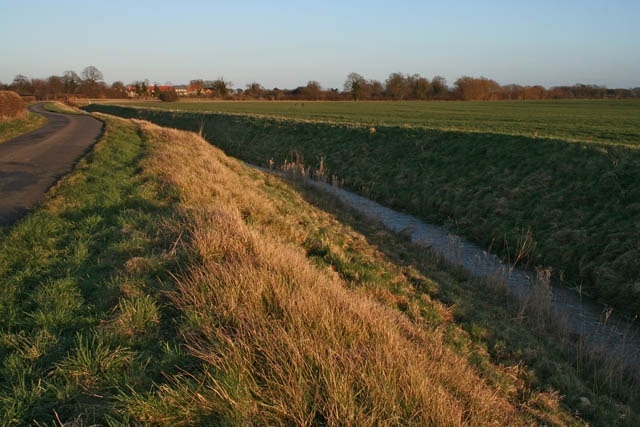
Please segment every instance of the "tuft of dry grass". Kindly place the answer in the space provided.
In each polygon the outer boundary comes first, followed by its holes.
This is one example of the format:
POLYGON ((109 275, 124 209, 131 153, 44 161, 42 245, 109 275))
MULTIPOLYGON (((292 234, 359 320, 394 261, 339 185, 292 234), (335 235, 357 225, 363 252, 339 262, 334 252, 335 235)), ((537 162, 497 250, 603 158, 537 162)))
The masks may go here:
POLYGON ((18 118, 25 118, 27 114, 26 106, 23 100, 16 92, 10 91, 0 91, 0 121, 11 120, 18 118))
MULTIPOLYGON (((157 389, 156 394, 128 399, 128 413, 138 413, 140 421, 159 422, 178 421, 185 410, 221 424, 288 425, 524 425, 533 422, 532 412, 513 403, 508 392, 492 386, 473 369, 468 360, 445 344, 444 327, 422 328, 400 311, 381 303, 383 291, 373 286, 357 289, 333 271, 314 264, 300 244, 308 238, 303 222, 284 216, 276 197, 269 197, 262 187, 267 178, 228 157, 194 134, 161 128, 140 121, 139 125, 153 146, 145 166, 180 194, 180 203, 187 221, 188 241, 194 258, 176 279, 176 288, 169 297, 184 319, 182 334, 189 352, 201 362, 201 375, 186 372, 183 379, 157 389)), ((408 304, 396 297, 387 297, 398 306, 408 304)))

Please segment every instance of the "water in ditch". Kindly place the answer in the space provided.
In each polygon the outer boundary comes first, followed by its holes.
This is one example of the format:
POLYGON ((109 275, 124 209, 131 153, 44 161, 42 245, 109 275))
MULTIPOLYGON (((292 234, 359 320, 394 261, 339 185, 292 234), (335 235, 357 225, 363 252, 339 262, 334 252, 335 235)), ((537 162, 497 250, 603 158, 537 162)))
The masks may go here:
MULTIPOLYGON (((525 270, 503 262, 495 255, 490 253, 441 227, 429 224, 411 215, 395 211, 366 198, 321 181, 305 179, 305 185, 333 195, 343 203, 369 218, 380 222, 391 231, 409 236, 412 242, 430 249, 452 264, 462 267, 473 276, 504 284, 509 292, 525 303, 536 304, 541 292, 549 293, 544 295, 555 315, 551 317, 557 321, 557 326, 582 341, 587 348, 608 358, 631 368, 640 367, 640 332, 636 323, 616 314, 615 312, 574 290, 562 285, 549 286, 549 281, 542 278, 542 284, 538 273, 525 270)), ((264 171, 287 177, 291 176, 271 170, 259 168, 264 171)))

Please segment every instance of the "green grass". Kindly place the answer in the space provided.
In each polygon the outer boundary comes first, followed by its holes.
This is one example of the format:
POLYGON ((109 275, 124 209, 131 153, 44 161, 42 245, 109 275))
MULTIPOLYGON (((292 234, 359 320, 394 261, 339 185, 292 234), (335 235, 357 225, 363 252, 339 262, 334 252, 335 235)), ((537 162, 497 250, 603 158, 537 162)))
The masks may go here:
POLYGON ((45 125, 47 121, 43 116, 29 112, 26 118, 22 119, 16 119, 8 121, 0 121, 0 144, 10 140, 16 137, 39 128, 45 125))
POLYGON ((55 102, 47 102, 43 107, 48 111, 65 114, 85 114, 80 110, 65 104, 61 102, 53 101, 55 102))
POLYGON ((156 102, 132 102, 125 105, 147 108, 169 109, 179 111, 253 114, 274 117, 375 126, 399 126, 422 127, 432 129, 552 138, 558 138, 575 141, 591 141, 637 145, 640 141, 640 128, 637 124, 640 119, 640 100, 552 100, 547 101, 455 102, 209 102, 181 102, 168 104, 156 102))
POLYGON ((0 231, 0 425, 18 425, 55 421, 54 414, 61 419, 102 420, 106 414, 113 414, 119 394, 130 387, 150 387, 153 381, 163 381, 162 371, 174 369, 161 363, 166 346, 175 345, 175 333, 170 319, 160 319, 157 312, 162 300, 160 293, 169 279, 168 273, 177 259, 166 252, 176 237, 163 223, 176 215, 172 207, 173 197, 161 189, 151 178, 139 175, 139 163, 144 154, 144 143, 133 126, 108 121, 106 135, 89 156, 78 165, 74 173, 62 181, 42 207, 13 226, 0 231))
MULTIPOLYGON (((511 421, 528 424, 579 425, 588 420, 595 425, 637 425, 639 420, 638 389, 631 377, 622 379, 606 367, 592 364, 579 348, 551 337, 504 309, 505 295, 469 285, 467 277, 440 264, 433 256, 335 204, 330 198, 298 189, 221 158, 216 164, 195 155, 196 141, 180 141, 173 133, 166 136, 168 146, 182 145, 177 158, 190 154, 188 163, 155 159, 179 178, 191 175, 206 176, 207 187, 192 178, 185 178, 192 190, 179 193, 170 178, 150 173, 149 161, 155 142, 135 124, 107 118, 106 134, 84 161, 54 189, 43 206, 13 226, 0 230, 0 425, 202 425, 261 424, 266 419, 277 425, 292 421, 293 414, 260 399, 281 397, 278 389, 268 387, 281 375, 285 386, 299 385, 318 394, 301 395, 302 414, 319 423, 327 413, 313 412, 331 398, 319 384, 325 380, 345 381, 333 372, 322 371, 322 362, 331 359, 347 366, 379 349, 353 346, 377 330, 365 323, 366 314, 354 319, 365 328, 355 337, 323 326, 327 319, 310 316, 287 317, 285 308, 306 307, 304 301, 266 292, 261 295, 252 275, 260 268, 287 292, 298 292, 298 269, 311 273, 315 284, 326 274, 339 277, 350 287, 346 292, 352 301, 314 299, 313 292, 305 294, 309 300, 337 308, 336 322, 352 312, 344 309, 362 296, 366 308, 372 300, 392 309, 411 324, 400 328, 412 343, 442 368, 450 382, 424 384, 452 390, 454 399, 472 412, 483 402, 466 402, 468 385, 454 381, 460 365, 437 359, 453 352, 474 366, 476 380, 519 411, 511 421), (345 343, 308 359, 295 358, 304 346, 283 347, 271 341, 269 333, 305 336, 310 331, 345 343), (214 241, 227 233, 231 237, 208 253, 191 250, 190 227, 214 241), (258 312, 234 303, 223 290, 242 296, 256 294, 258 312), (259 327, 265 334, 255 347, 246 347, 237 341, 251 332, 250 327, 259 327), (271 265, 283 252, 294 253, 299 264, 292 266, 283 258, 271 265), (185 213, 190 209, 209 225, 200 228, 185 213), (249 350, 248 366, 235 365, 235 356, 249 350), (291 361, 299 361, 304 377, 291 376, 291 361), (213 220, 234 220, 244 234, 213 220), (187 292, 199 297, 190 302, 176 288, 176 282, 187 292), (437 348, 425 347, 417 327, 437 348), (317 272, 303 263, 305 256, 320 268, 317 272), (275 348, 278 361, 268 356, 267 348, 275 348), (248 286, 233 290, 235 280, 248 286), (228 351, 197 353, 208 348, 228 351), (277 269, 284 269, 286 276, 276 276, 277 269), (234 265, 247 274, 235 274, 234 265), (216 280, 201 280, 222 273, 216 280), (200 286, 189 289, 191 279, 200 286), (234 323, 243 316, 248 323, 234 323), (271 249, 259 246, 268 241, 271 249)), ((397 378, 367 378, 368 365, 356 368, 356 375, 345 382, 356 390, 353 401, 337 401, 366 421, 373 411, 387 417, 407 408, 370 406, 363 382, 378 381, 392 393, 399 393, 397 378)), ((303 346, 327 343, 306 339, 303 346)), ((477 413, 462 414, 480 422, 477 413)))
MULTIPOLYGON (((582 291, 634 316, 640 314, 640 238, 637 218, 640 210, 640 152, 636 147, 621 143, 576 142, 493 133, 433 130, 419 127, 377 126, 374 133, 369 127, 235 115, 169 112, 94 104, 91 109, 150 120, 161 125, 197 131, 231 155, 252 163, 265 166, 272 162, 279 167, 286 161, 301 161, 313 172, 319 170, 322 161, 324 178, 334 177, 348 189, 361 193, 395 209, 409 212, 431 222, 445 225, 473 241, 502 255, 509 260, 516 260, 524 237, 530 233, 536 246, 521 263, 552 267, 556 275, 582 291)), ((479 108, 499 108, 500 103, 478 103, 479 108)), ((632 107, 639 104, 620 102, 620 106, 632 107)), ((610 124, 612 134, 619 128, 610 124)), ((529 109, 537 103, 527 103, 529 109)))

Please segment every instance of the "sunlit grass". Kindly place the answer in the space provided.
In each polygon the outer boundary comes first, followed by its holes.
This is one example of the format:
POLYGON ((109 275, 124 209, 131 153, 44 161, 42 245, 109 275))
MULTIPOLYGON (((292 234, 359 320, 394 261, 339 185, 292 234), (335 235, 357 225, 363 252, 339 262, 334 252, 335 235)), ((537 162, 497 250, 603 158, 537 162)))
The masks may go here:
MULTIPOLYGON (((640 251, 636 219, 640 206, 640 154, 632 140, 638 142, 635 120, 640 102, 575 100, 554 102, 416 103, 365 103, 359 108, 356 103, 310 103, 310 108, 352 109, 367 117, 366 109, 384 108, 409 108, 443 109, 443 115, 454 120, 469 116, 469 121, 487 131, 461 132, 397 126, 362 126, 258 117, 254 115, 173 112, 95 105, 94 109, 106 110, 129 117, 145 118, 162 125, 197 131, 229 154, 256 165, 281 167, 287 162, 301 162, 312 172, 322 169, 324 177, 397 210, 409 212, 429 222, 444 225, 477 244, 498 253, 507 261, 516 261, 523 236, 530 234, 534 248, 520 261, 521 265, 552 267, 555 277, 565 279, 569 286, 579 288, 583 294, 599 298, 632 316, 640 314, 640 288, 635 285, 640 277, 640 251), (542 138, 538 135, 517 136, 537 118, 557 137, 556 129, 580 129, 580 121, 602 124, 602 132, 594 130, 586 140, 607 142, 580 142, 542 138), (498 125, 503 113, 512 118, 510 135, 498 125), (612 138, 600 138, 608 131, 612 138)), ((237 108, 269 108, 270 103, 241 103, 237 108)), ((222 108, 233 108, 234 103, 221 103, 222 108)), ((566 134, 580 140, 579 134, 566 134)))
POLYGON ((147 340, 143 350, 131 351, 131 334, 147 332, 149 326, 162 330, 153 300, 161 281, 167 280, 167 268, 176 257, 167 253, 172 242, 171 231, 162 227, 164 217, 176 215, 171 208, 171 196, 144 176, 138 174, 140 161, 144 152, 143 143, 134 125, 110 124, 105 137, 62 183, 57 186, 43 206, 13 226, 0 229, 0 277, 2 296, 0 303, 0 361, 0 424, 53 420, 55 416, 70 420, 77 416, 101 418, 102 414, 113 413, 113 396, 130 385, 146 383, 155 376, 160 377, 159 371, 147 370, 147 359, 170 341, 147 340), (134 287, 147 296, 132 295, 134 287))
POLYGON ((86 114, 81 110, 79 109, 59 101, 54 101, 45 103, 44 108, 48 111, 66 114, 86 114))
POLYGON ((636 391, 628 381, 618 381, 614 392, 610 383, 592 380, 590 366, 578 371, 555 339, 529 333, 530 326, 512 318, 499 293, 469 289, 464 273, 447 269, 436 257, 360 218, 328 199, 251 169, 230 158, 195 135, 106 117, 108 131, 92 152, 53 192, 41 209, 0 233, 0 315, 0 424, 159 425, 533 425, 580 425, 586 418, 597 424, 636 423, 636 391), (590 399, 593 409, 582 419, 576 417, 581 396, 590 399))
POLYGON ((0 121, 0 144, 10 140, 18 136, 37 129, 45 125, 47 121, 47 119, 40 115, 29 112, 26 117, 7 121, 0 121))
POLYGON ((500 423, 519 424, 534 414, 519 414, 501 395, 485 394, 484 386, 462 355, 450 350, 442 338, 447 322, 422 323, 422 312, 430 319, 440 318, 438 306, 395 295, 406 291, 407 280, 379 254, 376 262, 374 252, 362 237, 310 206, 280 183, 221 156, 218 151, 190 135, 147 128, 162 141, 154 167, 180 190, 183 208, 189 213, 192 247, 202 261, 180 275, 172 300, 185 316, 184 333, 189 350, 203 363, 202 377, 187 377, 148 396, 140 395, 129 401, 140 419, 162 419, 170 413, 177 420, 184 416, 185 401, 190 401, 189 413, 222 425, 290 423, 303 425, 315 423, 373 425, 387 424, 391 418, 401 425, 485 423, 494 418, 500 423), (325 234, 326 259, 313 261, 306 256, 315 240, 325 234), (182 167, 179 160, 189 153, 191 160, 189 169, 182 167), (403 316, 402 310, 413 313, 416 325, 403 316), (389 296, 377 302, 371 296, 386 292, 389 296))

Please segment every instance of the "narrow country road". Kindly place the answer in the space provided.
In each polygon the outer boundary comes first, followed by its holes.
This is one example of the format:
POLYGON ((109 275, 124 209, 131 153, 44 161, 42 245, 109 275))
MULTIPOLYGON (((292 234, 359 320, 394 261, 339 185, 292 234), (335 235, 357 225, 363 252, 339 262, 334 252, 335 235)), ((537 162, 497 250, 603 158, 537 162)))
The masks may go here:
POLYGON ((12 224, 27 213, 59 179, 71 171, 75 163, 85 154, 101 135, 103 130, 103 123, 93 117, 84 115, 71 115, 48 112, 44 109, 43 104, 36 104, 29 107, 30 111, 43 115, 49 120, 44 127, 18 137, 0 145, 0 226, 12 224))

